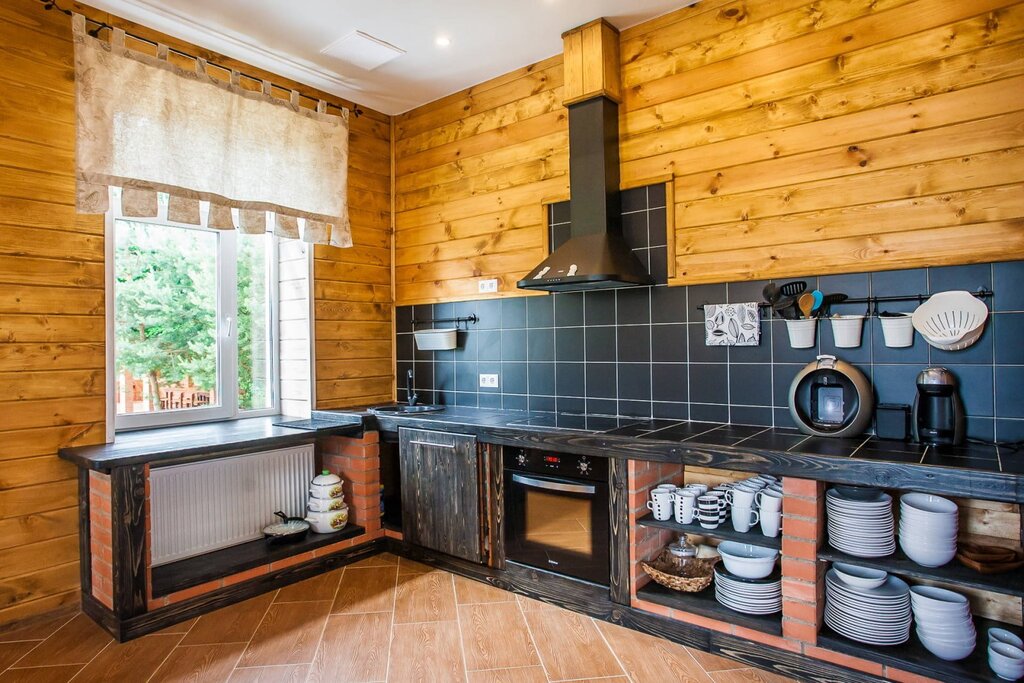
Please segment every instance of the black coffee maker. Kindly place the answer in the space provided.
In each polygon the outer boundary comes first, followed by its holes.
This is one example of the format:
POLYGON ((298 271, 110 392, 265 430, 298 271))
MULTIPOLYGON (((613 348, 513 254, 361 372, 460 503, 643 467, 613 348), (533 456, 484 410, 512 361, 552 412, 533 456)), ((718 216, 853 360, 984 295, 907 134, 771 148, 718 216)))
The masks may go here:
POLYGON ((923 370, 918 376, 916 382, 918 391, 913 406, 912 425, 914 440, 920 443, 932 445, 961 445, 965 439, 965 417, 962 403, 958 394, 956 377, 947 368, 933 367, 923 370))

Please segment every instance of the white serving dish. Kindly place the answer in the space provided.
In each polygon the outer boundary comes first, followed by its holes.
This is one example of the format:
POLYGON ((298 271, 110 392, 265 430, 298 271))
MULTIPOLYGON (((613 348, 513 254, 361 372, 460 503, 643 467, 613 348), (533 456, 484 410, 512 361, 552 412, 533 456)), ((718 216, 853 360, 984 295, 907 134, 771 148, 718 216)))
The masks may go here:
POLYGON ((347 525, 349 514, 348 507, 346 506, 339 510, 324 512, 307 511, 307 515, 305 519, 310 525, 313 531, 320 534, 333 533, 341 530, 347 525))
POLYGON ((415 331, 414 334, 417 348, 422 351, 435 350, 448 350, 455 349, 457 345, 457 328, 445 328, 443 329, 432 329, 415 331))
POLYGON ((864 589, 868 589, 875 588, 882 585, 886 580, 888 576, 886 571, 842 563, 834 562, 832 566, 836 573, 843 582, 851 586, 864 589))
POLYGON ((742 578, 759 579, 767 577, 773 570, 780 551, 774 549, 731 541, 726 541, 718 545, 719 553, 727 571, 742 578))

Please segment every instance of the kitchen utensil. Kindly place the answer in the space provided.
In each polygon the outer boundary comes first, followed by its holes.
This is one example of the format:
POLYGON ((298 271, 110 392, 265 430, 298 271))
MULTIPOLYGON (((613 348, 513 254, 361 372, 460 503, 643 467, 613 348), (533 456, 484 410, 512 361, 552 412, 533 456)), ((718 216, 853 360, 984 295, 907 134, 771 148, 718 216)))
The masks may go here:
POLYGON ((308 511, 305 520, 312 528, 314 532, 320 534, 333 533, 339 531, 345 527, 349 518, 349 508, 346 506, 338 510, 323 512, 308 511))
POLYGON ((792 297, 796 297, 805 291, 807 287, 806 281, 790 281, 780 286, 780 291, 783 296, 792 297))
POLYGON ((848 299, 848 295, 840 293, 833 293, 835 294, 824 295, 821 302, 814 311, 818 317, 827 317, 830 313, 831 306, 837 304, 844 302, 848 299))
POLYGON ((337 498, 342 496, 342 479, 328 470, 324 469, 321 473, 312 479, 310 483, 310 495, 317 498, 337 498))
POLYGON ((799 309, 797 306, 797 296, 783 296, 775 301, 772 305, 772 310, 784 319, 791 320, 795 320, 799 318, 799 309))
POLYGON ((813 302, 812 311, 820 308, 823 302, 824 297, 823 293, 819 290, 816 289, 811 292, 813 298, 813 302))
POLYGON ((810 318, 812 310, 814 309, 815 303, 815 298, 812 293, 805 292, 798 297, 797 302, 799 308, 804 318, 810 318))
POLYGON ((777 301, 782 295, 779 286, 773 282, 769 282, 762 290, 762 294, 765 301, 770 305, 777 301))
POLYGON ((931 445, 961 445, 966 438, 965 427, 965 412, 957 390, 957 378, 947 368, 934 367, 923 370, 916 378, 917 391, 913 405, 911 423, 914 441, 931 445))
POLYGON ((980 337, 989 313, 985 303, 967 291, 948 291, 935 294, 915 310, 912 316, 913 326, 929 344, 942 350, 952 351, 961 350, 970 346, 980 337))
POLYGON ((277 511, 273 514, 283 520, 264 527, 263 532, 265 538, 270 544, 296 542, 305 538, 310 528, 310 524, 302 518, 290 517, 281 511, 277 511))

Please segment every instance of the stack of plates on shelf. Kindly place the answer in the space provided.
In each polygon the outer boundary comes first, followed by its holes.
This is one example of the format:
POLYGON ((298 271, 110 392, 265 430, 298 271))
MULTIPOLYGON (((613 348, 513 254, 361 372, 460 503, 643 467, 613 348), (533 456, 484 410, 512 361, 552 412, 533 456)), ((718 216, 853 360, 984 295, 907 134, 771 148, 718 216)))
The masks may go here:
POLYGON ((844 486, 829 489, 826 494, 829 541, 834 548, 850 555, 861 557, 883 557, 892 554, 896 548, 891 496, 877 489, 844 486))
POLYGON ((909 493, 900 497, 900 547, 912 561, 927 567, 938 567, 950 562, 956 554, 957 548, 958 520, 958 506, 952 501, 938 496, 919 493, 909 493))
POLYGON ((727 571, 720 563, 714 567, 715 577, 715 596, 719 603, 737 612, 754 615, 765 615, 779 612, 782 607, 781 584, 781 573, 777 570, 764 579, 750 579, 737 576, 727 571))
POLYGON ((959 593, 936 587, 919 585, 911 588, 911 597, 913 613, 917 626, 916 632, 923 646, 938 657, 951 661, 963 659, 973 652, 976 642, 976 631, 967 599, 959 593))
POLYGON ((909 638, 911 623, 911 602, 909 586, 899 578, 890 575, 879 587, 867 589, 846 584, 833 568, 826 573, 826 602, 824 616, 825 623, 838 633, 856 641, 874 645, 897 645, 906 642, 909 638))

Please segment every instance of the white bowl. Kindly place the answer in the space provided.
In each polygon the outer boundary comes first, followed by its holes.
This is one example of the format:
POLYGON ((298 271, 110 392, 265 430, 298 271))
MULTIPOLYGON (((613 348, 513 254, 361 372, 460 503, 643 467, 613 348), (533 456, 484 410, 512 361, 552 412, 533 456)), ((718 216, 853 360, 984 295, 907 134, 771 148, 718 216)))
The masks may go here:
POLYGON ((833 562, 832 567, 840 578, 848 585, 864 589, 870 589, 875 588, 883 584, 886 580, 888 576, 887 572, 881 570, 869 568, 843 563, 833 562))
POLYGON ((922 645, 934 655, 946 661, 957 661, 965 658, 973 652, 975 645, 974 641, 954 640, 941 640, 929 637, 921 634, 920 629, 918 629, 917 634, 922 645))
POLYGON ((994 643, 988 646, 988 659, 990 667, 999 677, 1009 680, 1016 680, 1024 676, 1024 650, 1007 643, 994 643))
POLYGON ((905 543, 901 537, 900 546, 909 559, 918 564, 925 567, 939 567, 948 563, 955 557, 956 551, 956 547, 948 548, 937 548, 923 547, 910 543, 905 543))
POLYGON ((900 497, 901 510, 906 509, 906 514, 924 513, 928 514, 949 515, 958 514, 958 507, 953 501, 936 495, 920 493, 908 493, 900 497))
POLYGON ((1015 634, 1008 630, 1000 628, 990 628, 987 633, 989 646, 996 642, 1000 642, 1012 645, 1018 648, 1024 648, 1024 641, 1015 634))
POLYGON ((920 585, 915 585, 910 588, 910 595, 912 602, 938 608, 961 607, 969 604, 967 599, 964 595, 954 591, 934 586, 920 585))
POLYGON ((766 577, 773 571, 779 551, 774 549, 731 541, 726 541, 718 545, 718 549, 727 570, 731 573, 743 578, 758 579, 766 577))

